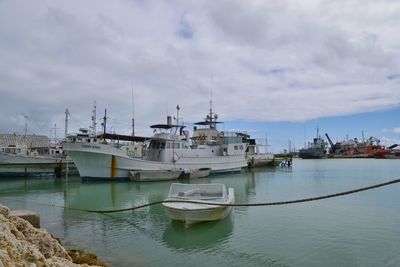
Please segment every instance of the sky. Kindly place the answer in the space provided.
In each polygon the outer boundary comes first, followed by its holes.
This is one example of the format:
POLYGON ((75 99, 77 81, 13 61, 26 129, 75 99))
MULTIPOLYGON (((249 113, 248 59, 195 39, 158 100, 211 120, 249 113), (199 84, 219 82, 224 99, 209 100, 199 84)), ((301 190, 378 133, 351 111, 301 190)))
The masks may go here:
POLYGON ((65 108, 70 112, 68 132, 77 132, 78 128, 89 126, 94 103, 97 107, 98 129, 100 131, 100 119, 107 108, 108 131, 130 135, 133 112, 135 119, 135 135, 151 136, 149 125, 166 121, 166 115, 176 115, 175 107, 179 104, 181 117, 191 130, 193 122, 202 120, 207 113, 212 99, 214 111, 224 123, 220 129, 246 131, 254 137, 268 140, 269 150, 278 152, 290 146, 299 148, 315 136, 317 127, 320 134, 328 133, 333 141, 349 138, 376 137, 385 145, 400 143, 400 37, 397 30, 400 23, 400 2, 392 0, 300 1, 221 0, 217 1, 181 0, 148 1, 138 0, 46 1, 0 0, 0 133, 23 133, 26 114, 29 133, 64 136, 65 108))

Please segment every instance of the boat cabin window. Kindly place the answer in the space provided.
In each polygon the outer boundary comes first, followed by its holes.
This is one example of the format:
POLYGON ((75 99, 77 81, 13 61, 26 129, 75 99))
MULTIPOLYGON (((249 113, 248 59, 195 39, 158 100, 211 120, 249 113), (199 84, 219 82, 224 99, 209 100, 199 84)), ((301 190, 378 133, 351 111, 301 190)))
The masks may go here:
POLYGON ((238 146, 236 144, 234 147, 234 150, 238 150, 238 146))
POLYGON ((174 148, 176 149, 180 149, 180 143, 174 143, 174 148))
POLYGON ((159 147, 159 143, 156 141, 152 140, 150 143, 150 146, 149 144, 150 149, 157 149, 157 144, 159 147))
POLYGON ((243 145, 239 145, 240 150, 243 150, 243 145))
POLYGON ((166 145, 166 149, 170 149, 171 145, 170 147, 170 142, 167 142, 166 145))
POLYGON ((149 148, 152 149, 165 149, 166 145, 166 143, 161 141, 161 142, 157 140, 152 140, 150 143, 149 148))

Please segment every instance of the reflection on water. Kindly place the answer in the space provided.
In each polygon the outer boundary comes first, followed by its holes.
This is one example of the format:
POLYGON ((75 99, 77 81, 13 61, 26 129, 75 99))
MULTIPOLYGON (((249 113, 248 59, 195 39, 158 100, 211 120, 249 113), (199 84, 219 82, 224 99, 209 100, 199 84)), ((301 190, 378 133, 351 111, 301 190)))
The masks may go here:
POLYGON ((220 221, 214 221, 201 223, 187 229, 182 222, 172 220, 170 224, 167 227, 163 235, 163 240, 167 246, 183 251, 202 250, 214 247, 221 243, 225 242, 231 236, 233 229, 233 222, 231 216, 227 216, 226 218, 220 221))
MULTIPOLYGON (((113 266, 326 266, 396 266, 400 261, 399 247, 400 243, 400 185, 394 185, 353 195, 316 202, 276 207, 238 207, 224 220, 199 224, 187 229, 179 222, 170 221, 162 205, 156 205, 133 211, 105 214, 89 213, 62 207, 96 210, 107 210, 128 208, 165 199, 172 182, 136 182, 82 181, 78 176, 67 179, 41 178, 0 179, 0 202, 14 209, 30 209, 40 213, 42 226, 63 240, 67 246, 84 248, 93 252, 113 266)), ((178 181, 186 183, 222 183, 234 188, 236 203, 252 203, 278 201, 329 194, 374 184, 399 177, 400 165, 398 160, 328 160, 295 160, 292 168, 263 168, 215 176, 203 179, 178 181)))

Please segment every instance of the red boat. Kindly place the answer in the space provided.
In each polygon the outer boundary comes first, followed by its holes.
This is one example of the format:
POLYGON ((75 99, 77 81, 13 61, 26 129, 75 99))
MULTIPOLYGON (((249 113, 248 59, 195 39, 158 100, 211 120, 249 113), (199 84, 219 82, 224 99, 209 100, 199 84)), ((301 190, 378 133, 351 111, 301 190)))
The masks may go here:
POLYGON ((400 145, 397 144, 395 144, 382 151, 377 151, 374 155, 375 158, 380 159, 400 159, 400 149, 394 149, 400 145))

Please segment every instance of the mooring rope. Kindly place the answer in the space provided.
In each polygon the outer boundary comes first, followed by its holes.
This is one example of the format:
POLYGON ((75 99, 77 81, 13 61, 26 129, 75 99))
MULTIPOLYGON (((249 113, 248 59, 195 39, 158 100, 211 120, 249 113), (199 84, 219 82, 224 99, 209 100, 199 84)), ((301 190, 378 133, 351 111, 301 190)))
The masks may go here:
MULTIPOLYGON (((341 196, 352 194, 373 189, 393 184, 400 182, 400 179, 396 179, 390 181, 361 188, 351 190, 332 194, 314 197, 294 200, 282 201, 273 202, 253 203, 241 203, 231 204, 207 202, 201 202, 201 204, 213 206, 220 206, 243 207, 271 206, 281 205, 285 205, 308 202, 326 199, 341 196)), ((83 210, 87 212, 102 213, 110 213, 128 211, 135 210, 154 205, 165 203, 187 203, 200 204, 196 201, 186 200, 162 200, 141 205, 129 208, 113 210, 83 210)))
MULTIPOLYGON (((250 207, 269 206, 286 205, 300 203, 309 202, 326 199, 352 194, 373 189, 393 184, 400 182, 400 179, 395 179, 386 182, 360 188, 342 192, 326 195, 308 198, 284 201, 269 202, 255 203, 245 203, 227 204, 223 203, 207 202, 203 201, 200 203, 204 205, 215 206, 220 206, 243 207, 250 207)), ((199 201, 185 200, 161 200, 129 208, 110 210, 97 210, 83 209, 63 206, 51 204, 41 204, 43 205, 56 207, 63 208, 71 210, 81 211, 95 213, 114 213, 118 212, 131 211, 159 204, 166 203, 188 203, 199 204, 199 201)), ((40 204, 39 202, 34 204, 40 204)))

